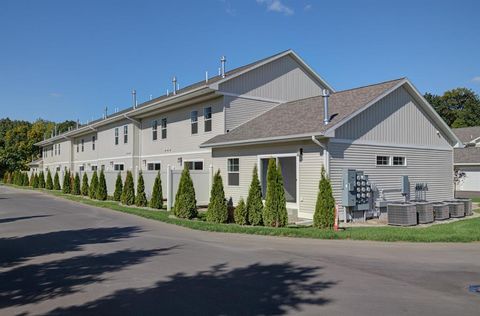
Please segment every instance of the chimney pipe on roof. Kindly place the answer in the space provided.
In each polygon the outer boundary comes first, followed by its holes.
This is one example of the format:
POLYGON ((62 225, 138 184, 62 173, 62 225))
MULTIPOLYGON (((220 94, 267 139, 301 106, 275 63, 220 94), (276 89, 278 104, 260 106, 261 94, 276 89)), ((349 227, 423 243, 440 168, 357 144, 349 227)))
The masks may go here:
POLYGON ((326 126, 330 121, 329 110, 329 106, 328 99, 330 95, 330 94, 329 90, 325 89, 322 90, 322 95, 324 102, 324 117, 323 121, 326 126))
POLYGON ((79 119, 77 119, 76 125, 76 129, 80 128, 79 127, 79 119))
POLYGON ((134 110, 137 106, 137 102, 136 91, 134 88, 132 91, 132 104, 133 102, 132 106, 134 110))
POLYGON ((108 114, 108 108, 109 107, 105 106, 104 113, 104 119, 106 119, 108 114))
POLYGON ((173 90, 173 95, 176 95, 177 89, 177 80, 175 76, 172 78, 173 90))
POLYGON ((225 69, 226 57, 224 56, 222 56, 220 62, 221 60, 221 74, 222 78, 225 78, 225 69))

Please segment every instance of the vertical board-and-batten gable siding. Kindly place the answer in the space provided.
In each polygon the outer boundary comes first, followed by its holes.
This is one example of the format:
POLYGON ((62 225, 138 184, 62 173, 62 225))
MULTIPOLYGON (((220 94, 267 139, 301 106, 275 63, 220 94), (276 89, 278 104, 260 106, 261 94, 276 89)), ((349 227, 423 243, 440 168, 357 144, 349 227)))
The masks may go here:
POLYGON ((246 95, 284 101, 289 101, 313 96, 320 95, 323 88, 320 83, 304 70, 301 67, 291 56, 287 55, 229 80, 219 85, 220 91, 241 95, 246 95))
POLYGON ((269 110, 279 103, 256 100, 237 97, 225 96, 225 127, 226 131, 229 131, 248 121, 253 118, 258 116, 263 113, 269 110))
POLYGON ((246 201, 254 167, 258 162, 258 155, 293 154, 298 153, 299 149, 303 147, 303 156, 299 164, 299 175, 296 176, 300 182, 299 195, 299 216, 307 218, 312 218, 317 196, 321 170, 323 163, 323 150, 318 146, 309 141, 282 143, 259 145, 233 147, 229 148, 212 148, 213 163, 215 170, 219 169, 224 180, 225 195, 227 199, 231 197, 235 205, 236 205, 242 196, 246 201), (228 186, 227 158, 239 158, 240 186, 228 186))
POLYGON ((446 139, 446 137, 420 107, 416 103, 416 102, 404 87, 400 87, 335 130, 335 138, 342 139, 365 141, 376 143, 405 145, 424 146, 439 148, 451 149, 452 147, 446 139), (440 135, 436 131, 440 131, 440 135))

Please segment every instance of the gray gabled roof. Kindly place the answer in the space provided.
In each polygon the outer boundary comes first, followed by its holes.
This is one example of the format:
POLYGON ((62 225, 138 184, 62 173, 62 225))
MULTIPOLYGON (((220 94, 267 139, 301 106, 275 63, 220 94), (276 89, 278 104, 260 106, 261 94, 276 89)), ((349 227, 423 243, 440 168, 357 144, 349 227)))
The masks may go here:
POLYGON ((458 165, 459 164, 476 164, 480 165, 480 147, 466 147, 464 148, 455 148, 454 151, 454 164, 458 165))
POLYGON ((474 140, 478 138, 480 138, 480 126, 475 126, 473 127, 456 128, 452 129, 452 130, 462 142, 463 143, 465 144, 474 140))
POLYGON ((330 123, 326 126, 323 122, 323 96, 317 96, 281 104, 259 116, 230 131, 229 133, 216 136, 201 145, 204 147, 210 147, 253 142, 261 140, 283 139, 299 137, 305 137, 309 135, 323 135, 326 130, 361 109, 380 96, 404 80, 403 78, 376 84, 332 93, 329 98, 329 112, 331 119, 330 123))

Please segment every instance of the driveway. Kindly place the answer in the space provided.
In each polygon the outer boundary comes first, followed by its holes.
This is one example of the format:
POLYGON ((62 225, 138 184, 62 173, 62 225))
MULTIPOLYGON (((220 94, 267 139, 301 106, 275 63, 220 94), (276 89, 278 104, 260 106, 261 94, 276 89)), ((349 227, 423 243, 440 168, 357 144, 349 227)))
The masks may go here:
POLYGON ((468 292, 468 285, 480 283, 480 244, 421 244, 315 240, 201 232, 153 221, 130 215, 68 201, 38 192, 19 190, 0 186, 0 315, 285 315, 478 315, 480 310, 480 295, 468 292))

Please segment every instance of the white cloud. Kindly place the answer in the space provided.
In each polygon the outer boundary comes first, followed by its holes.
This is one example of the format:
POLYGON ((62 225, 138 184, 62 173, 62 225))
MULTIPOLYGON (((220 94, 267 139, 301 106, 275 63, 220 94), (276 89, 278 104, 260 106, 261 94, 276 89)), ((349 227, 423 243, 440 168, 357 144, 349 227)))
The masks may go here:
POLYGON ((284 14, 285 15, 292 15, 294 14, 294 10, 284 4, 283 4, 281 0, 256 0, 258 4, 264 5, 267 7, 267 11, 270 11, 284 14))
POLYGON ((304 11, 308 11, 312 9, 312 5, 310 4, 308 4, 304 6, 304 11))
POLYGON ((235 16, 236 14, 236 10, 233 8, 232 7, 231 2, 228 0, 220 0, 221 3, 223 3, 224 7, 226 13, 232 16, 235 16))
POLYGON ((475 83, 480 83, 480 76, 476 76, 477 77, 474 77, 470 80, 475 83))
POLYGON ((48 94, 52 97, 53 97, 57 98, 62 96, 62 94, 54 92, 48 94))

